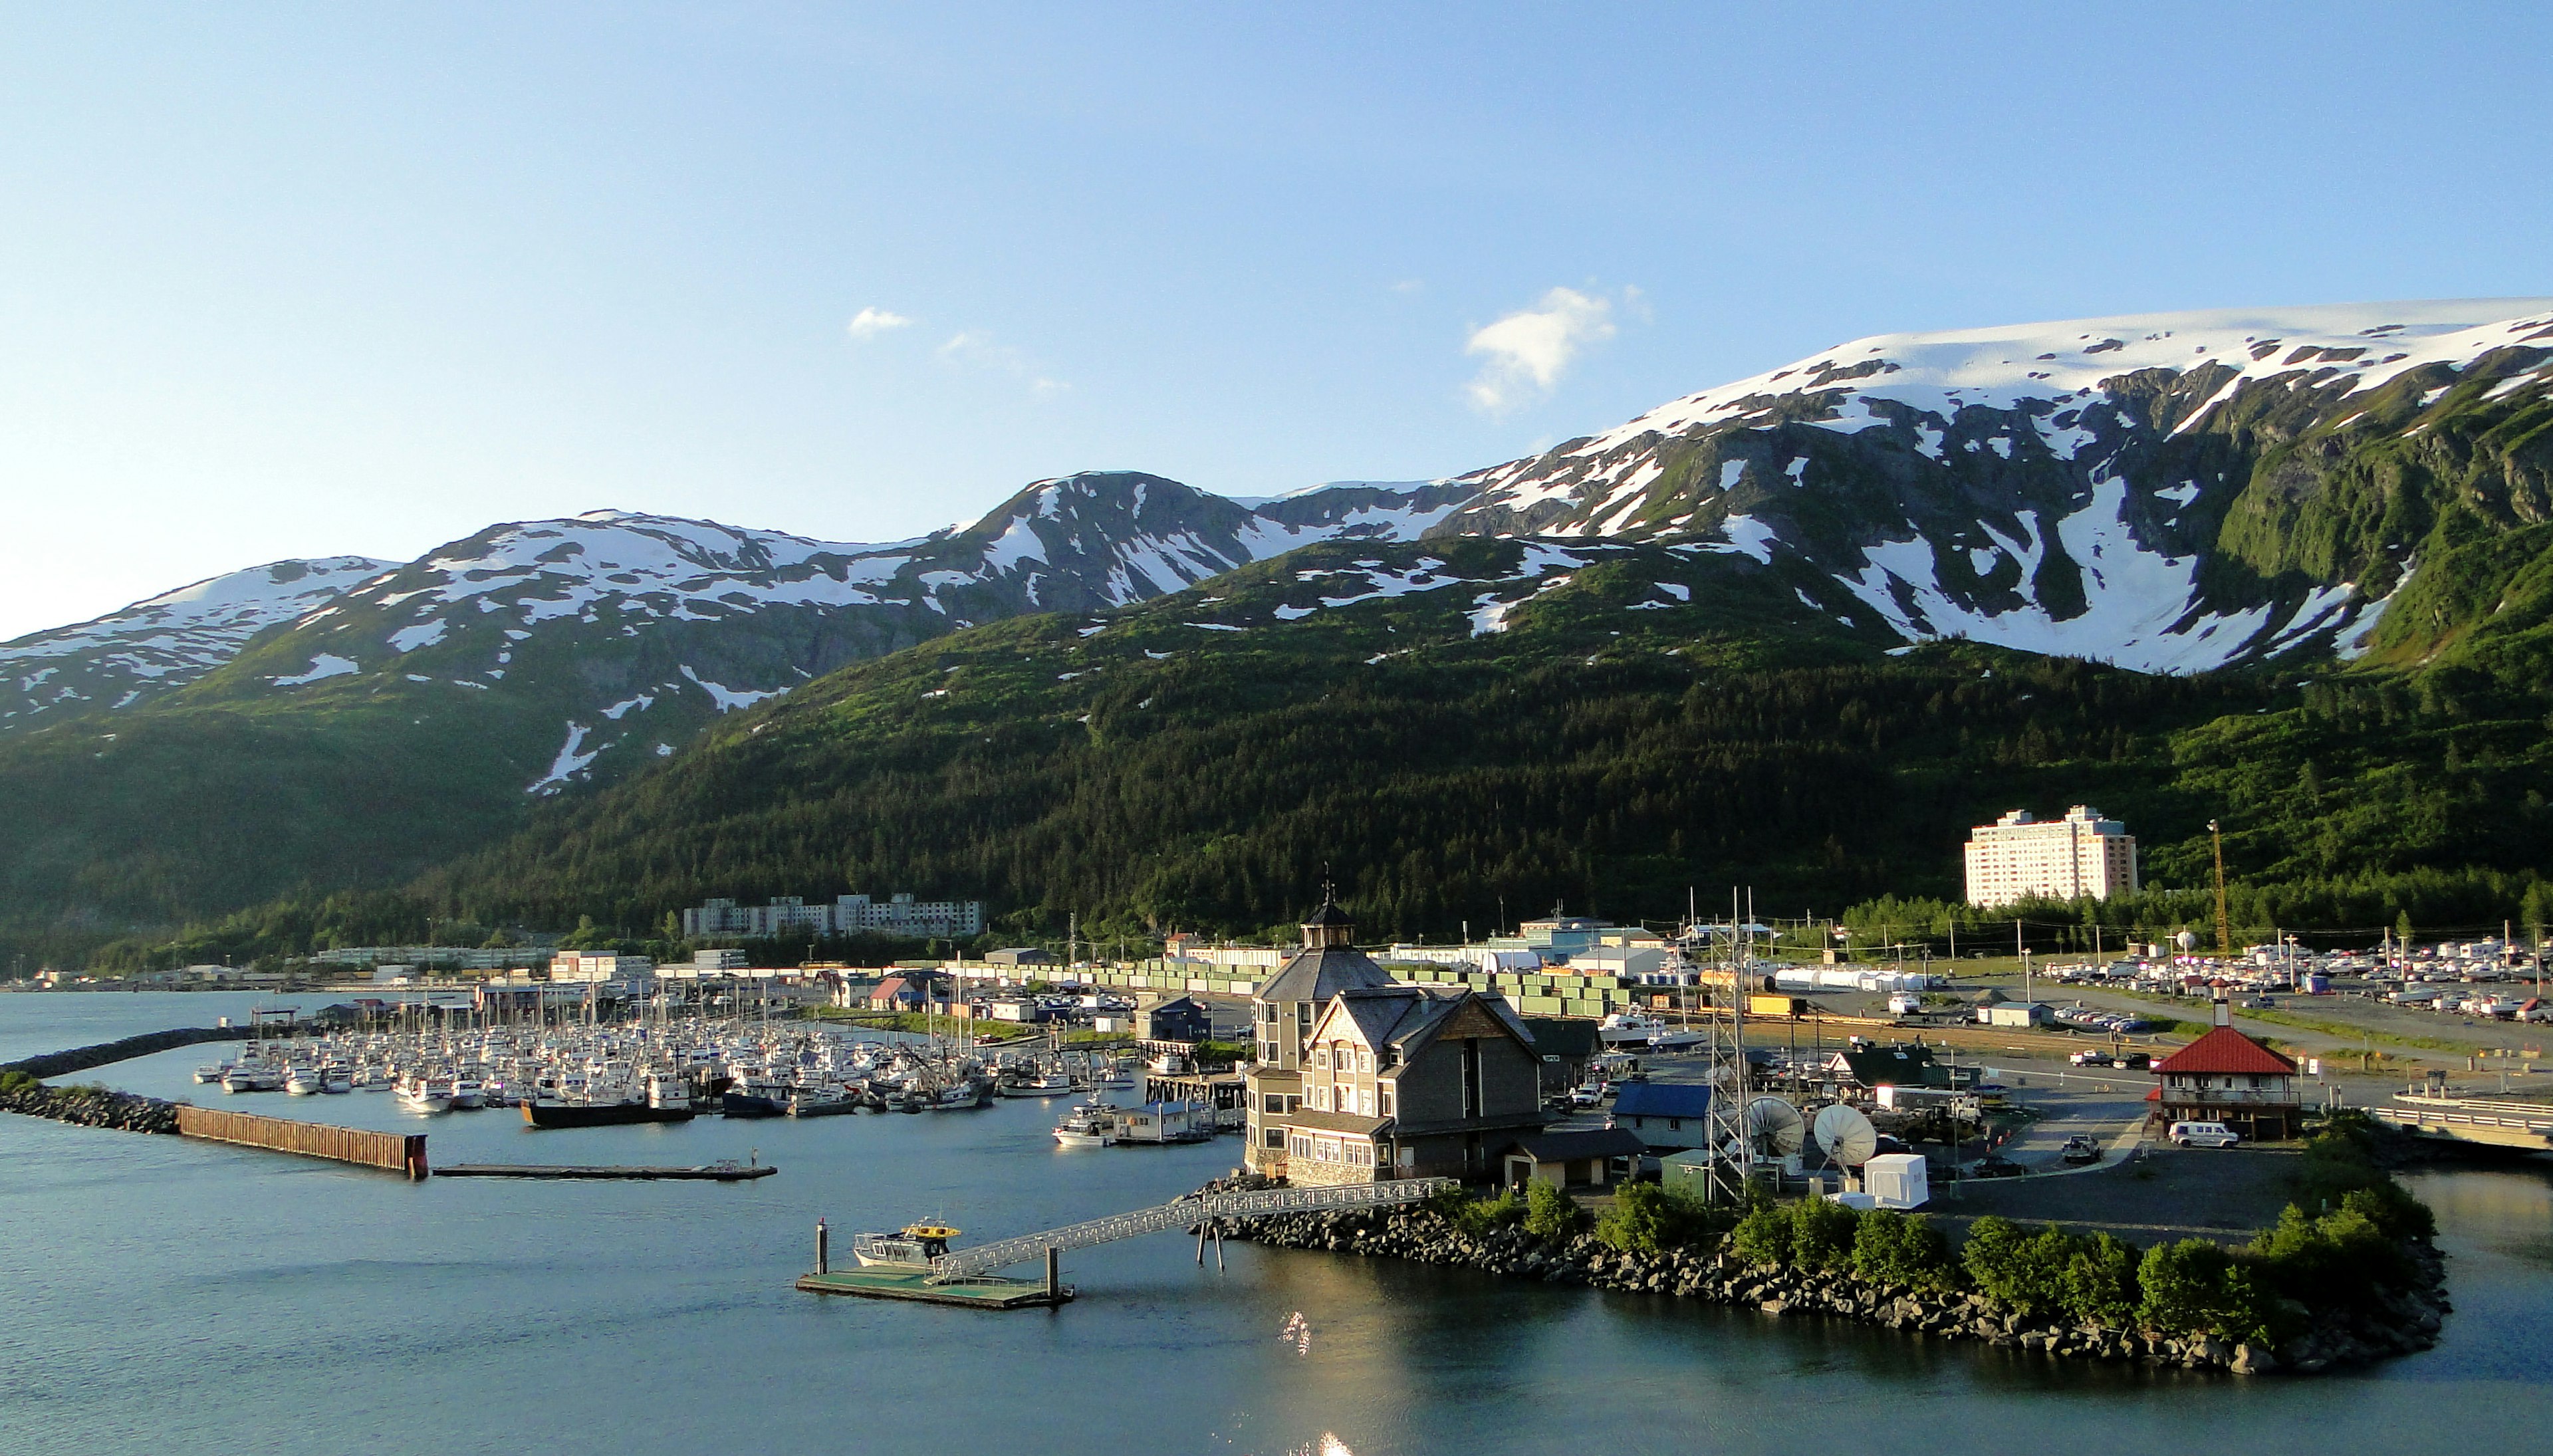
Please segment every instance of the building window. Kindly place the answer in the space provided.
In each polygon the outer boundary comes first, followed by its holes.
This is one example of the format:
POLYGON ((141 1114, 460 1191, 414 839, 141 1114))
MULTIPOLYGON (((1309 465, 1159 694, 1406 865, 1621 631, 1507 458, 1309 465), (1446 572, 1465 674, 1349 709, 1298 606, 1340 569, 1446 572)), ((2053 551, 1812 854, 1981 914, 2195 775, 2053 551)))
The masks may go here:
POLYGON ((1282 1150, 1285 1145, 1284 1131, 1280 1128, 1270 1128, 1265 1131, 1264 1146, 1273 1150, 1282 1150))
POLYGON ((1318 1068, 1327 1069, 1330 1064, 1328 1049, 1324 1048, 1315 1048, 1313 1055, 1313 1064, 1318 1068))
POLYGON ((1385 1084, 1379 1088, 1380 1105, 1380 1116, 1390 1117, 1395 1115, 1394 1108, 1395 1099, 1393 1085, 1385 1084))
POLYGON ((1375 1096, 1372 1090, 1360 1089, 1357 1093, 1358 1111, 1361 1116, 1375 1116, 1375 1096))

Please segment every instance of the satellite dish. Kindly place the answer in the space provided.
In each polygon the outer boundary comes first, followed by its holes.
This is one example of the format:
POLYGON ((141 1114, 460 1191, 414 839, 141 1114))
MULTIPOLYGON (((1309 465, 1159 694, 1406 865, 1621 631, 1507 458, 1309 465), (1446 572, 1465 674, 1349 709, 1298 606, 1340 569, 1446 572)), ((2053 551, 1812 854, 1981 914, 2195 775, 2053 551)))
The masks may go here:
POLYGON ((2185 930, 2178 933, 2174 939, 2176 945, 2181 952, 2187 952, 2193 950, 2197 944, 2197 937, 2193 932, 2185 930))
POLYGON ((1806 1125, 1797 1109, 1781 1097, 1763 1096, 1752 1100, 1746 1108, 1746 1125, 1748 1137, 1759 1156, 1778 1159, 1797 1154, 1802 1150, 1806 1125))
POLYGON ((1848 1105, 1837 1103, 1821 1109, 1814 1120, 1812 1134, 1821 1150, 1834 1163, 1847 1168, 1858 1168, 1877 1152, 1877 1133, 1867 1117, 1848 1105))

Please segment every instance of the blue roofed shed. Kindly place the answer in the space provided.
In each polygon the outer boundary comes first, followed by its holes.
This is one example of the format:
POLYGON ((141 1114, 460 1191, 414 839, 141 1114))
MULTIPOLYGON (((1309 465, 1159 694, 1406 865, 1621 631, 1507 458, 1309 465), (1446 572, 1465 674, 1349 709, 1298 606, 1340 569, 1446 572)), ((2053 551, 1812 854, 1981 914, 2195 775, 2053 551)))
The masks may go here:
POLYGON ((1619 1087, 1607 1126, 1632 1132, 1651 1153, 1672 1152, 1708 1146, 1707 1119, 1712 1088, 1703 1084, 1632 1082, 1619 1087))

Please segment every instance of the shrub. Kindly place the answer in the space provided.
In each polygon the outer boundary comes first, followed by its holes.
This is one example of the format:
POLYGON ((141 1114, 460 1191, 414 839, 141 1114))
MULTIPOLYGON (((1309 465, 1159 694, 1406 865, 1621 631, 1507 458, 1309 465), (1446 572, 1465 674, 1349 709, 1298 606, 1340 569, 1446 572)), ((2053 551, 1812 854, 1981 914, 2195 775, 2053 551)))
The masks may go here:
POLYGON ((40 1079, 22 1069, 12 1068, 0 1073, 0 1092, 16 1093, 41 1085, 40 1079))
POLYGON ((1854 1235, 1851 1266, 1857 1277, 1872 1284, 1930 1289, 1946 1289, 1956 1287, 1957 1271, 1944 1238, 1926 1216, 1881 1209, 1861 1215, 1854 1235))
POLYGON ((1859 1216, 1853 1208, 1823 1197, 1811 1196, 1790 1204, 1791 1241, 1790 1260, 1796 1267, 1813 1272, 1845 1268, 1851 1261, 1859 1216))
POLYGON ((2063 1271, 2062 1306, 2079 1320, 2120 1327, 2130 1324, 2137 1314, 2140 1296, 2137 1282, 2139 1259, 2138 1250, 2102 1232, 2076 1243, 2063 1271))
POLYGON ((1730 1236, 1731 1248, 1750 1264, 1785 1265, 1791 1261, 1793 1225, 1786 1211, 1778 1205, 1762 1204, 1753 1208, 1738 1221, 1730 1236))
POLYGON ((1493 1197, 1471 1200, 1459 1213, 1457 1222, 1467 1234, 1479 1237, 1522 1221, 1526 1211, 1525 1201, 1511 1190, 1503 1190, 1493 1197))
POLYGON ((2264 1342, 2270 1337, 2272 1321, 2269 1298, 2227 1250, 2207 1240, 2192 1238, 2173 1244, 2160 1244, 2147 1252, 2138 1269, 2139 1320, 2148 1327, 2167 1333, 2203 1333, 2243 1342, 2264 1342))
POLYGON ((1728 1226, 1725 1217, 1689 1197, 1652 1183, 1634 1182, 1618 1187, 1612 1207, 1596 1225, 1596 1236, 1613 1248, 1651 1254, 1665 1248, 1696 1246, 1708 1242, 1728 1226))
POLYGON ((2362 1207, 2347 1206, 2316 1219, 2292 1203, 2284 1209, 2277 1225, 2255 1240, 2249 1248, 2264 1284, 2280 1294, 2309 1303, 2337 1300, 2362 1308, 2374 1306, 2380 1288, 2407 1287, 2411 1270, 2393 1239, 2364 1210, 2370 1200, 2363 1191, 2349 1196, 2361 1200, 2362 1207))
POLYGON ((1537 1238, 1556 1243, 1565 1242, 1584 1230, 1591 1219, 1585 1208, 1561 1189, 1536 1179, 1526 1186, 1522 1227, 1537 1238))

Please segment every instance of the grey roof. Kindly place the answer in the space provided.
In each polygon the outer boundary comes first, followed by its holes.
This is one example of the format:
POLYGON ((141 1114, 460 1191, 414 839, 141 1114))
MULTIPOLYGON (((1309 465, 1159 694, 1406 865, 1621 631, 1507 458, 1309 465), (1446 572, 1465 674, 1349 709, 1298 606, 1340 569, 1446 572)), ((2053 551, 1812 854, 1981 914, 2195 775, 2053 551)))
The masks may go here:
POLYGON ((1594 1129, 1551 1132, 1517 1139, 1506 1151, 1521 1151, 1539 1163, 1574 1161, 1591 1158, 1635 1155, 1645 1153, 1645 1145, 1634 1133, 1620 1129, 1594 1129))
POLYGON ((1340 991, 1351 989, 1388 988, 1395 983, 1370 956, 1350 947, 1338 946, 1303 951, 1291 957, 1258 990, 1258 1001, 1326 1003, 1340 991))
POLYGON ((1392 1124, 1393 1119, 1304 1109, 1285 1115, 1285 1124, 1295 1128, 1371 1136, 1388 1129, 1392 1124))

